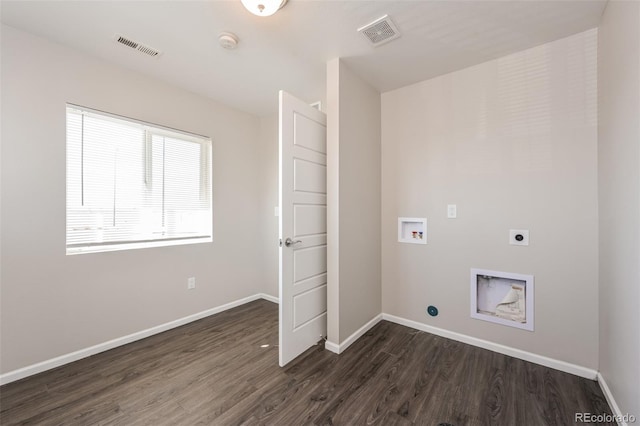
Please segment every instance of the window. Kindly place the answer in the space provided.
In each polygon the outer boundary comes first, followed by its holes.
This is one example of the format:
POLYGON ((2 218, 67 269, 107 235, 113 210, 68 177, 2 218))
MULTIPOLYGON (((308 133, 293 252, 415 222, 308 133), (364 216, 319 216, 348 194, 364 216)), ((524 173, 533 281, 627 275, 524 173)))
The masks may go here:
POLYGON ((212 241, 211 139, 200 136, 181 132, 72 105, 67 105, 67 217, 66 240, 67 254, 107 251, 212 241))

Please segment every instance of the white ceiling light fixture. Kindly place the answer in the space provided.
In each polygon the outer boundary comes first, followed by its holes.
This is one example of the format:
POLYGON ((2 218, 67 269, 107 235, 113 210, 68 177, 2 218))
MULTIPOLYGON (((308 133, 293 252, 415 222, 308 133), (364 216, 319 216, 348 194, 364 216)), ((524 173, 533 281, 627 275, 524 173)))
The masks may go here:
POLYGON ((253 14, 259 16, 270 16, 276 13, 280 9, 285 6, 288 0, 241 0, 242 3, 247 10, 253 14))

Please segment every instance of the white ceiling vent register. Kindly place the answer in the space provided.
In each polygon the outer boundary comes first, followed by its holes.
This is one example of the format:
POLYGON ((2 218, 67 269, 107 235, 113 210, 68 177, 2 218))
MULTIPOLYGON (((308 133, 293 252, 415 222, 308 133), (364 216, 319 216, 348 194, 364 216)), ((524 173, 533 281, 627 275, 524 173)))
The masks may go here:
POLYGON ((362 27, 358 28, 358 32, 362 33, 372 45, 376 47, 398 38, 401 35, 397 28, 391 20, 388 15, 385 15, 362 27))
POLYGON ((119 34, 114 34, 114 41, 123 45, 129 47, 152 57, 158 57, 162 52, 158 50, 138 42, 131 39, 123 36, 119 34))

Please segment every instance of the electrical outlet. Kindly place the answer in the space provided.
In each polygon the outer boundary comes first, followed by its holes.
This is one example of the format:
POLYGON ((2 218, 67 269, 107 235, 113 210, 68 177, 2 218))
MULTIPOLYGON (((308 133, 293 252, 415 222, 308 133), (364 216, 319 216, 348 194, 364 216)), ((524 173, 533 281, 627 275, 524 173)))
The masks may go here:
POLYGON ((195 289, 196 285, 196 281, 195 277, 191 277, 189 278, 188 279, 188 289, 195 289))
POLYGON ((520 230, 510 229, 509 232, 509 245, 529 246, 529 230, 520 230))

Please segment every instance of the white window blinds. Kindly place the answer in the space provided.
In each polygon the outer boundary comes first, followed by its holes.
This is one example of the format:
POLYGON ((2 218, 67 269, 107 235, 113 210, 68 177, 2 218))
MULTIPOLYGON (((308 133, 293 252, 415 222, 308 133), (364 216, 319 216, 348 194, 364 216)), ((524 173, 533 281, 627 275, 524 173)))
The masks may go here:
POLYGON ((75 106, 67 105, 67 254, 212 241, 211 141, 203 137, 179 132, 75 106))

